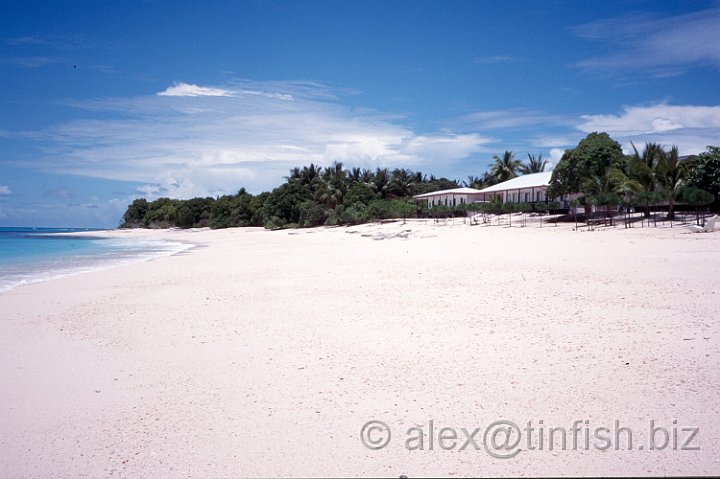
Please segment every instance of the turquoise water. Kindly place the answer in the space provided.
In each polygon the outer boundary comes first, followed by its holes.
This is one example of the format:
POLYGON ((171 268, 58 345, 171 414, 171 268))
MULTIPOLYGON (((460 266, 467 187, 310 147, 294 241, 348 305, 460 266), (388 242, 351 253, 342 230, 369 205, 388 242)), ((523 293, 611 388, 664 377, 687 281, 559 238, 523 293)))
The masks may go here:
POLYGON ((0 227, 0 292, 21 285, 111 267, 115 265, 145 260, 177 253, 193 246, 189 244, 169 241, 121 238, 105 238, 92 234, 99 230, 60 228, 14 228, 0 227))

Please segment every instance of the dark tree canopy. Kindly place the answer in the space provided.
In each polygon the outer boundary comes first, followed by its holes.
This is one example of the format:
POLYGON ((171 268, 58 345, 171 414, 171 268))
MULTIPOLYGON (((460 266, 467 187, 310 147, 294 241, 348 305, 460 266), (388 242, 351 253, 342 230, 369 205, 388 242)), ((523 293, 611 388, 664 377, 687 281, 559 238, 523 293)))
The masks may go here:
POLYGON ((594 177, 604 177, 608 169, 613 166, 621 166, 625 160, 620 144, 610 138, 608 134, 595 132, 589 134, 579 143, 577 147, 566 151, 558 164, 553 171, 548 192, 549 196, 555 197, 565 194, 579 192, 584 179, 594 177))

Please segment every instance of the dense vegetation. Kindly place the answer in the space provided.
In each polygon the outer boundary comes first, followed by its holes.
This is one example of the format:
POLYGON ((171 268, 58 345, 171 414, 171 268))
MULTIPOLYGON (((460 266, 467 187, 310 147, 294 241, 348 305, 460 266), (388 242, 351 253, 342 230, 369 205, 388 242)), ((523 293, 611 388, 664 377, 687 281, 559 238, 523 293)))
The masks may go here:
POLYGON ((716 210, 720 189, 720 148, 709 146, 706 152, 682 161, 676 146, 667 150, 657 143, 647 143, 641 153, 633 144, 633 154, 624 155, 619 144, 604 133, 591 133, 573 149, 567 150, 553 172, 547 196, 553 197, 570 193, 582 193, 577 202, 589 209, 592 204, 607 211, 616 206, 634 207, 642 210, 645 217, 650 217, 651 208, 661 203, 667 205, 668 218, 672 219, 677 202, 694 207, 698 212, 701 207, 713 203, 716 210))
MULTIPOLYGON (((200 227, 223 228, 241 226, 263 226, 267 228, 306 227, 325 225, 357 224, 378 219, 445 215, 463 213, 465 209, 486 212, 504 212, 560 209, 560 204, 550 202, 544 205, 504 204, 497 202, 432 208, 429 212, 424 203, 413 200, 413 195, 466 186, 480 189, 517 176, 544 171, 547 161, 528 153, 528 161, 523 163, 509 150, 501 156, 495 156, 486 173, 481 177, 471 176, 461 182, 405 169, 378 168, 374 170, 356 168, 346 169, 337 161, 327 168, 314 165, 293 168, 283 184, 269 192, 252 195, 243 188, 236 194, 212 198, 196 198, 185 200, 162 198, 149 202, 144 199, 136 199, 125 212, 121 227, 161 228, 174 226, 183 228, 200 227)), ((580 142, 576 148, 567 150, 553 172, 548 198, 576 192, 583 193, 582 204, 606 207, 625 203, 640 207, 649 213, 650 206, 661 201, 670 201, 669 215, 678 201, 698 207, 716 201, 720 190, 720 147, 708 147, 708 151, 688 161, 679 161, 677 147, 666 151, 657 144, 647 144, 641 154, 636 150, 629 157, 623 154, 620 145, 604 133, 592 133, 580 142)))
POLYGON ((138 198, 128 208, 124 215, 122 227, 142 227, 159 228, 173 226, 184 228, 208 226, 212 228, 222 228, 238 226, 263 226, 268 228, 307 227, 322 225, 356 224, 378 219, 416 216, 424 206, 412 199, 412 195, 458 187, 457 181, 425 175, 405 169, 388 170, 379 168, 374 171, 356 168, 346 170, 341 163, 336 162, 330 167, 322 168, 312 164, 301 168, 294 168, 284 183, 270 192, 252 195, 242 188, 236 195, 228 195, 215 198, 196 198, 189 200, 163 198, 150 202, 138 198))

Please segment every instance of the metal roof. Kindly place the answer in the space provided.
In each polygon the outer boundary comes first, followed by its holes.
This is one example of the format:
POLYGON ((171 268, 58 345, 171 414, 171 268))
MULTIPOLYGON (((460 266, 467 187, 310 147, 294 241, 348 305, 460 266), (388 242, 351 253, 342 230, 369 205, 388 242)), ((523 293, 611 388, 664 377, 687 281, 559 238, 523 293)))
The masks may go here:
POLYGON ((552 171, 536 173, 519 176, 501 183, 491 186, 479 191, 482 193, 492 193, 510 190, 514 190, 537 187, 548 187, 551 177, 552 171))
POLYGON ((443 190, 442 190, 421 194, 413 196, 413 198, 420 199, 435 196, 449 195, 456 194, 477 194, 481 193, 481 190, 465 187, 443 190))

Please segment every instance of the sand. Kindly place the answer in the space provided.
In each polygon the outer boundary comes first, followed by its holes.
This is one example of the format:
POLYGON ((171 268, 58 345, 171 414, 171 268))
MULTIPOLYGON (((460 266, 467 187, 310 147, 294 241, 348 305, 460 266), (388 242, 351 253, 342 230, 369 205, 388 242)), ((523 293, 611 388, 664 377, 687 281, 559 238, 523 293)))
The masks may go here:
MULTIPOLYGON (((720 253, 720 233, 692 234, 683 228, 600 228, 593 232, 574 232, 571 227, 492 227, 463 225, 459 220, 453 227, 416 222, 286 231, 254 229, 108 232, 120 236, 147 236, 193 242, 199 247, 178 255, 21 287, 0 294, 0 477, 195 477, 306 476, 639 475, 720 474, 720 253), (513 421, 523 430, 531 420, 537 439, 528 446, 526 430, 514 458, 496 459, 483 448, 483 436, 497 420, 513 421), (575 420, 588 430, 607 426, 614 444, 607 450, 585 447, 582 429, 577 451, 568 435, 566 449, 537 442, 540 427, 572 428, 575 420), (392 431, 390 443, 373 451, 361 442, 361 427, 370 420, 383 421, 392 431), (650 423, 678 433, 678 446, 649 450, 650 423), (700 430, 686 446, 696 450, 681 450, 694 427, 700 430), (626 429, 633 429, 633 450, 628 450, 626 429), (442 428, 451 426, 459 437, 452 449, 451 432, 442 428), (476 440, 461 450, 468 434, 476 440), (613 427, 619 431, 616 451, 613 427), (438 434, 446 436, 441 449, 438 434)), ((372 445, 381 441, 384 430, 366 429, 372 445)), ((663 433, 656 433, 656 445, 662 445, 663 433)))

